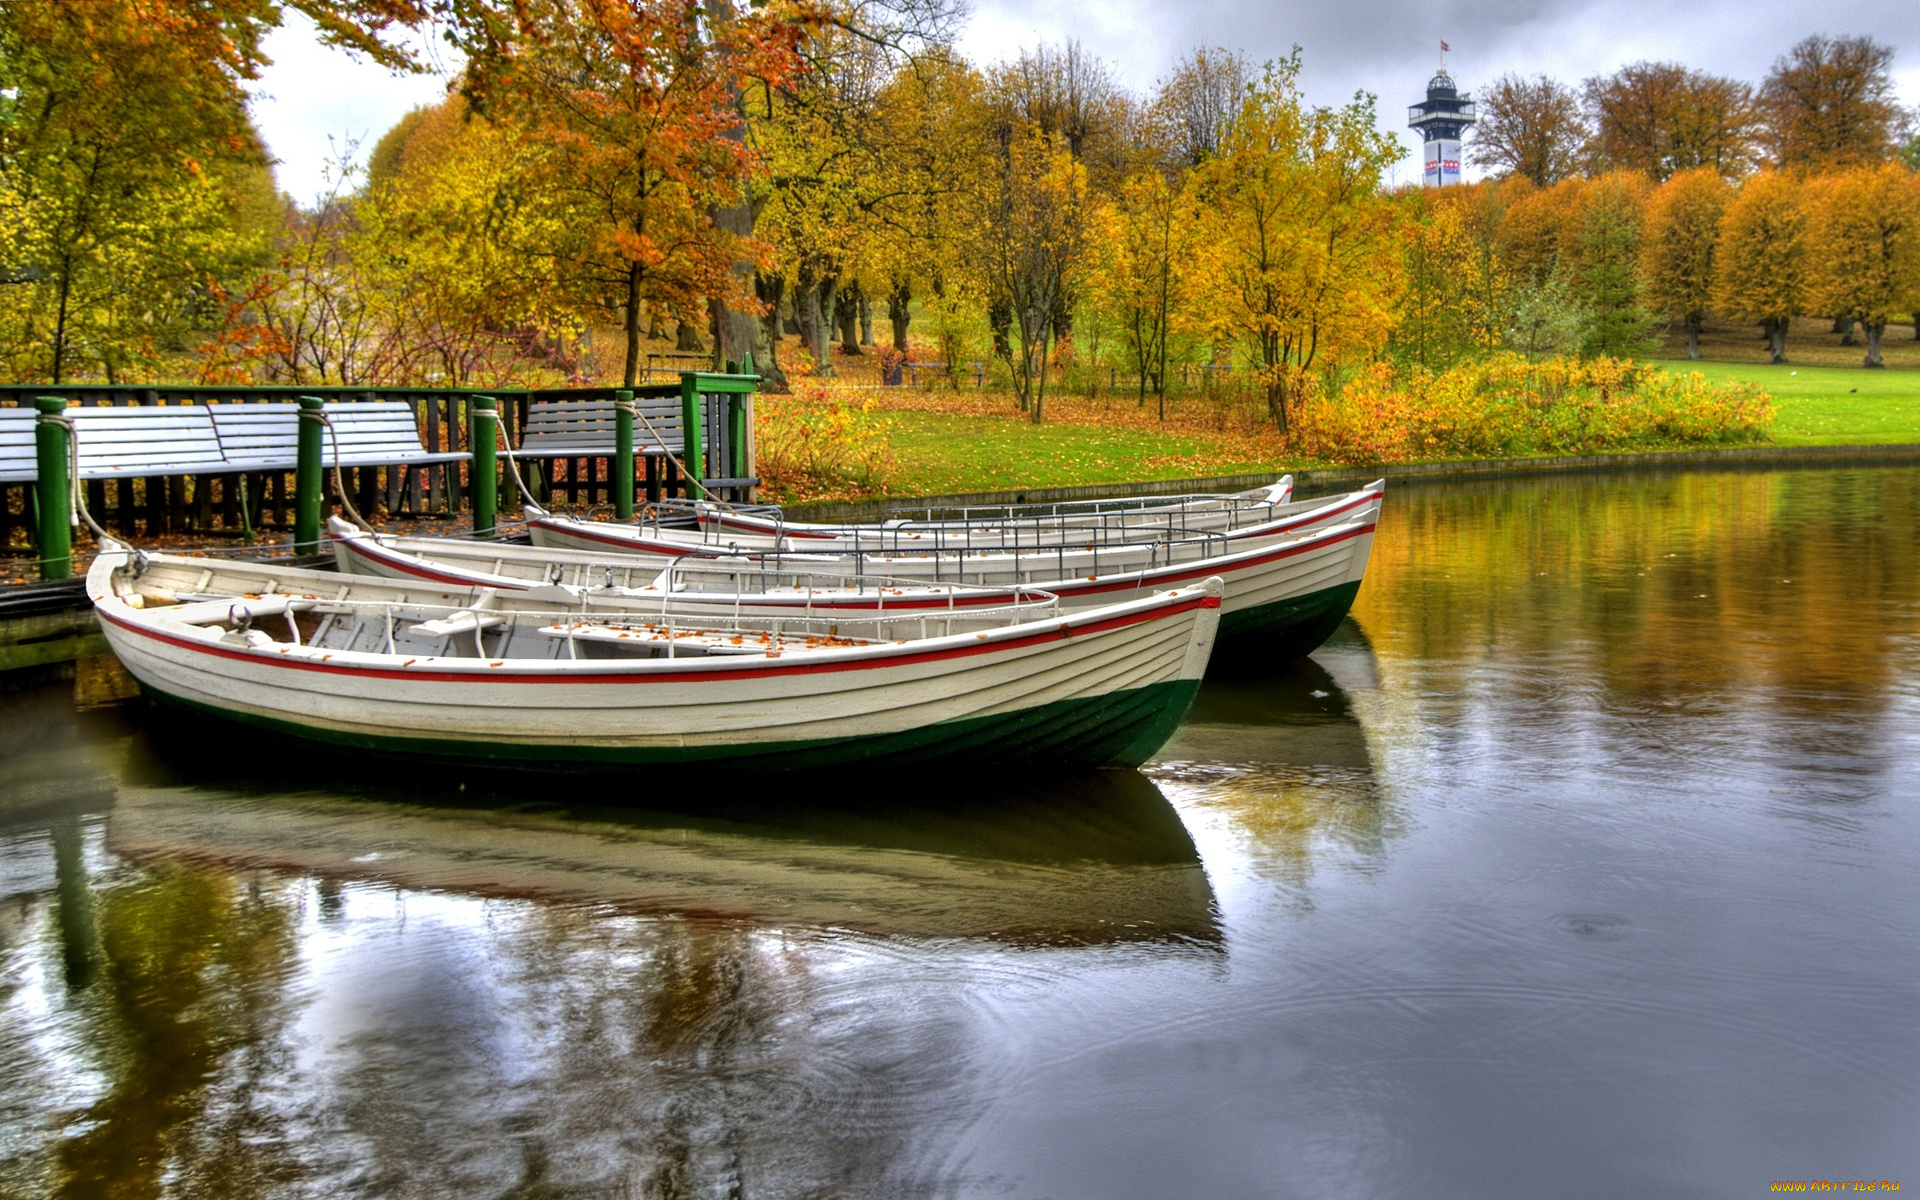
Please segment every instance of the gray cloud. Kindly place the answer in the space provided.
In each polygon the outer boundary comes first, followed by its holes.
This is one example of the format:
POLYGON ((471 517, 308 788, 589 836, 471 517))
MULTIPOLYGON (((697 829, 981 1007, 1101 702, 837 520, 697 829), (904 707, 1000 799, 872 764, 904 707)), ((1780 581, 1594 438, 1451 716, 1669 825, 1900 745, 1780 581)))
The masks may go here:
MULTIPOLYGON (((1663 0, 1378 0, 1367 3, 1237 3, 1225 0, 978 0, 962 45, 976 60, 1000 59, 1040 40, 1077 38, 1135 88, 1149 88, 1178 57, 1197 45, 1223 45, 1258 61, 1284 55, 1295 42, 1304 47, 1304 82, 1314 103, 1339 104, 1361 89, 1378 95, 1383 125, 1400 127, 1405 105, 1420 99, 1444 38, 1452 47, 1448 68, 1469 91, 1503 73, 1547 73, 1574 83, 1638 60, 1671 60, 1757 83, 1791 44, 1812 33, 1869 34, 1896 50, 1895 71, 1906 103, 1920 102, 1920 25, 1912 0, 1873 0, 1842 6, 1759 0, 1707 0, 1685 5, 1663 0)), ((1401 129, 1403 143, 1414 149, 1412 135, 1401 129)))

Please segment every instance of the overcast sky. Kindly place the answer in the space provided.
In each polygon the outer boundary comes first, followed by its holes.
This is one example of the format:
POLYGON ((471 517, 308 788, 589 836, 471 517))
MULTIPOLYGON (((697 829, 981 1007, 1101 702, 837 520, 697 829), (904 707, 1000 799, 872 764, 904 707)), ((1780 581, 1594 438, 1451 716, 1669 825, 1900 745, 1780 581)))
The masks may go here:
MULTIPOLYGON (((973 0, 973 13, 960 42, 969 57, 984 64, 1044 41, 1079 40, 1135 89, 1149 89, 1178 57, 1197 45, 1221 45, 1259 61, 1284 55, 1295 42, 1303 46, 1308 97, 1318 104, 1343 104, 1358 89, 1377 94, 1383 125, 1399 132, 1409 154, 1398 169, 1401 180, 1418 175, 1413 135, 1403 128, 1405 106, 1422 98, 1444 38, 1451 46, 1447 67, 1468 91, 1505 72, 1548 73, 1573 82, 1642 59, 1670 60, 1757 82, 1786 48, 1809 33, 1868 34, 1896 49, 1895 71, 1905 103, 1920 104, 1920 3, 1915 0, 1865 0, 1845 5, 1772 0, 1379 0, 1367 3, 1236 0, 973 0)), ((360 158, 406 110, 444 95, 443 78, 403 78, 316 44, 311 28, 292 16, 268 44, 275 61, 256 91, 255 118, 275 157, 281 187, 303 201, 324 192, 324 164, 344 138, 361 139, 360 158)))

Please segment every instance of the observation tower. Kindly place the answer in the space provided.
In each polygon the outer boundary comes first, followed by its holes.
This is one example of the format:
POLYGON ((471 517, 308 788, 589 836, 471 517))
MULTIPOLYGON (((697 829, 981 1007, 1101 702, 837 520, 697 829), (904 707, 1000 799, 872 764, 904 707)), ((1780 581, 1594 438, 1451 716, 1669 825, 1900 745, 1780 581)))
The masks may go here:
POLYGON ((1429 82, 1426 101, 1409 107, 1409 126, 1423 135, 1423 185, 1430 188, 1461 184, 1461 137, 1466 128, 1475 122, 1475 106, 1470 96, 1461 94, 1443 65, 1429 82))

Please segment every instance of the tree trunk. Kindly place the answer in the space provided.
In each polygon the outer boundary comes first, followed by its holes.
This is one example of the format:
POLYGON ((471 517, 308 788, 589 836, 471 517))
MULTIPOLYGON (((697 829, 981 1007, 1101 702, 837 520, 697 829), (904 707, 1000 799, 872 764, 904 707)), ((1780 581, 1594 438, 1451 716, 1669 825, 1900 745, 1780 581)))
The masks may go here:
POLYGON ((639 377, 641 346, 640 315, 641 266, 637 263, 632 263, 628 270, 626 302, 624 306, 624 329, 626 337, 626 348, 623 375, 623 387, 630 388, 635 386, 639 377))
POLYGON ((1012 306, 1005 298, 995 297, 989 301, 988 314, 994 353, 999 356, 1010 361, 1012 352, 1009 338, 1012 320, 1012 306))
POLYGON ((1885 367, 1881 355, 1881 347, 1885 326, 1884 320, 1875 322, 1863 322, 1867 337, 1867 353, 1863 362, 1864 367, 1877 369, 1885 367))
POLYGON ((756 355, 755 368, 763 378, 762 391, 784 394, 790 391, 790 385, 778 360, 778 350, 780 339, 780 310, 786 284, 784 274, 756 275, 755 285, 757 297, 766 310, 764 321, 766 353, 764 362, 756 355))
POLYGON ((873 347, 875 343, 873 328, 873 308, 870 297, 861 288, 859 300, 860 343, 864 347, 873 347))
POLYGON ((818 280, 813 268, 803 261, 798 270, 792 300, 797 335, 806 354, 814 360, 814 369, 818 372, 818 326, 820 322, 818 280))
POLYGON ((65 362, 72 276, 73 272, 71 255, 62 257, 56 321, 52 345, 51 378, 54 385, 62 384, 65 362))
POLYGON ((1771 363, 1778 365, 1787 363, 1785 351, 1787 328, 1787 318, 1774 318, 1768 320, 1765 326, 1770 348, 1771 363))
POLYGON ((680 309, 676 306, 673 311, 676 324, 676 352, 695 353, 704 351, 706 348, 699 338, 697 329, 686 320, 680 309))
POLYGON ((1856 318, 1843 316, 1834 318, 1831 331, 1842 335, 1841 346, 1851 346, 1859 344, 1855 332, 1856 318))
POLYGON ((892 329, 892 347, 903 354, 907 351, 907 341, 911 318, 910 308, 911 298, 910 281, 903 277, 895 282, 888 299, 888 316, 892 329))
POLYGON ((647 340, 663 340, 666 336, 661 314, 661 305, 651 303, 648 307, 648 326, 646 336, 647 340))
POLYGON ((856 282, 839 292, 834 307, 834 315, 841 339, 841 353, 848 356, 859 356, 863 354, 859 335, 860 313, 863 298, 861 286, 856 282))
POLYGON ((1686 328, 1688 343, 1688 360, 1698 360, 1700 356, 1700 336, 1702 328, 1701 318, 1696 314, 1688 317, 1686 323, 1686 328))
POLYGON ((824 277, 818 285, 817 315, 814 322, 815 343, 812 347, 818 373, 825 376, 831 376, 835 373, 830 353, 833 330, 832 326, 837 309, 839 297, 839 280, 837 274, 824 277))
MULTIPOLYGON (((708 301, 714 329, 716 366, 723 369, 730 363, 742 368, 750 359, 757 369, 762 361, 772 357, 761 337, 761 320, 755 312, 733 307, 726 297, 713 297, 708 301)), ((743 194, 738 204, 714 207, 710 216, 715 227, 734 236, 743 248, 751 245, 755 227, 755 213, 750 199, 743 194)), ((738 120, 721 135, 726 139, 744 147, 747 129, 743 89, 730 71, 729 87, 738 120)), ((755 265, 742 254, 731 263, 731 273, 741 297, 756 295, 755 265)), ((715 29, 726 27, 735 17, 732 0, 708 0, 705 6, 709 22, 715 29)))

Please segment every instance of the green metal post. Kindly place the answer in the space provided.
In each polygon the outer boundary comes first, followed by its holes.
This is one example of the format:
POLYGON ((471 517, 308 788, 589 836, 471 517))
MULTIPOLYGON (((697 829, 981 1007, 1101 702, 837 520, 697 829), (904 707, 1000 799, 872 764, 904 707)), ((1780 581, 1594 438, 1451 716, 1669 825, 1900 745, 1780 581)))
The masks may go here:
MULTIPOLYGON (((746 478, 754 476, 753 465, 750 461, 752 400, 753 391, 732 396, 733 410, 731 473, 734 477, 746 478)), ((743 375, 753 380, 757 391, 757 375, 752 353, 744 354, 741 370, 743 375)), ((750 501, 754 497, 751 488, 736 492, 736 496, 743 496, 750 501)))
POLYGON ((306 414, 323 412, 325 403, 321 397, 302 396, 297 399, 300 409, 297 426, 294 541, 297 553, 306 554, 319 552, 323 493, 323 440, 327 433, 321 422, 306 414))
POLYGON ((615 455, 613 475, 613 496, 616 518, 624 521, 632 518, 634 507, 634 417, 630 407, 634 394, 629 390, 616 390, 615 395, 615 455))
POLYGON ((497 531, 497 429, 494 416, 496 402, 494 396, 469 396, 469 439, 471 452, 470 483, 474 534, 492 537, 497 531))
POLYGON ((688 477, 686 481, 687 494, 692 497, 704 497, 705 490, 701 483, 706 477, 703 449, 704 426, 698 373, 686 372, 682 374, 682 393, 684 444, 682 457, 688 477))
MULTIPOLYGON (((40 419, 36 424, 37 475, 35 492, 38 521, 39 570, 42 580, 64 580, 72 575, 71 488, 69 430, 63 425, 40 419)), ((65 398, 58 396, 36 397, 35 406, 40 415, 53 416, 63 413, 67 406, 65 398)))

